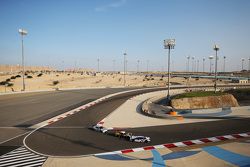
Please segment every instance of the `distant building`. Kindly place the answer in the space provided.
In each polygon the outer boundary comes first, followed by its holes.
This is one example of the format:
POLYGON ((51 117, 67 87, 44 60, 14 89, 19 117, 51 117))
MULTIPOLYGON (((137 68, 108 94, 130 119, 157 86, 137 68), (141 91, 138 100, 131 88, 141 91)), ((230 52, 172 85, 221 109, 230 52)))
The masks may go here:
POLYGON ((244 78, 234 78, 233 80, 232 78, 232 83, 235 83, 244 84, 248 83, 248 79, 244 78))

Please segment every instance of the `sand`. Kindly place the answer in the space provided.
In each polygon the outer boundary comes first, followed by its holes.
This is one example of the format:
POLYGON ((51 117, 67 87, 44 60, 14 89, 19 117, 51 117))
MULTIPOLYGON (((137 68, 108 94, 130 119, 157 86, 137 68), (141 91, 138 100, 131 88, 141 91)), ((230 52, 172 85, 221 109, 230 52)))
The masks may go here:
MULTIPOLYGON (((80 74, 82 73, 70 73, 66 72, 62 73, 55 72, 51 72, 46 74, 44 72, 41 77, 37 77, 38 73, 34 74, 28 74, 34 78, 25 78, 26 91, 41 90, 50 90, 58 88, 60 89, 65 88, 73 88, 106 87, 120 87, 124 86, 123 78, 123 74, 110 74, 98 73, 94 76, 90 74, 88 76, 86 73, 80 74), (56 85, 53 84, 53 81, 58 81, 60 82, 56 85)), ((160 81, 161 77, 154 77, 153 76, 154 80, 148 80, 142 81, 145 77, 144 75, 128 74, 126 77, 126 86, 131 87, 139 87, 162 86, 166 86, 167 80, 167 76, 160 81)), ((13 83, 14 85, 10 87, 7 87, 3 85, 0 85, 0 93, 16 91, 21 91, 22 87, 22 78, 15 78, 17 79, 12 79, 10 83, 13 83)), ((194 79, 190 79, 189 84, 207 84, 212 83, 212 80, 206 79, 200 79, 198 80, 194 79)), ((188 81, 183 78, 175 77, 176 78, 171 78, 170 82, 186 85, 188 81)), ((17 73, 10 75, 0 75, 0 82, 5 80, 13 76, 17 75, 17 73)), ((218 83, 224 83, 223 81, 218 83)))

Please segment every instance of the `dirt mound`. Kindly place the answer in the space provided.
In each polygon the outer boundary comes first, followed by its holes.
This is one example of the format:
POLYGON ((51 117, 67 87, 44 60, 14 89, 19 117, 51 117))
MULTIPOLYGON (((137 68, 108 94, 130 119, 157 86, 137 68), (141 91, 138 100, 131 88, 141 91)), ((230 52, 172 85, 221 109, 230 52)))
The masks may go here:
POLYGON ((176 109, 194 109, 207 108, 211 108, 230 107, 235 107, 239 106, 238 102, 237 101, 234 97, 233 95, 229 94, 225 95, 217 96, 197 97, 187 98, 175 99, 171 100, 171 106, 176 109))

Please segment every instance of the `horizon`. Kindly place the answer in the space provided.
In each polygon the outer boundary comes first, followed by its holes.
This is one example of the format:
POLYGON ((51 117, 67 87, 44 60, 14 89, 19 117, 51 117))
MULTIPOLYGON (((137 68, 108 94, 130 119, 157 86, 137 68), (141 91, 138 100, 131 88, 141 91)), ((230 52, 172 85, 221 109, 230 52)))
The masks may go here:
MULTIPOLYGON (((123 53, 127 52, 128 67, 128 71, 136 71, 137 65, 137 61, 140 60, 140 71, 147 71, 147 61, 149 61, 149 71, 167 71, 167 50, 163 49, 163 39, 176 38, 176 46, 171 52, 171 71, 186 71, 187 56, 195 57, 195 59, 200 61, 199 66, 199 71, 202 71, 202 58, 206 57, 206 64, 205 71, 209 71, 209 62, 208 57, 215 54, 213 47, 214 44, 218 44, 220 48, 218 52, 219 61, 218 68, 218 72, 222 71, 223 61, 223 57, 226 56, 226 71, 240 71, 242 67, 242 63, 241 59, 244 58, 244 69, 248 70, 249 66, 250 20, 249 1, 245 0, 197 1, 193 0, 185 1, 170 1, 161 0, 157 1, 143 0, 134 1, 130 0, 116 0, 102 1, 98 0, 90 1, 82 1, 78 0, 72 1, 62 0, 48 1, 14 0, 10 1, 4 0, 0 2, 0 18, 2 22, 0 34, 0 64, 10 64, 14 65, 21 64, 21 39, 17 29, 22 28, 28 31, 28 35, 24 37, 24 45, 25 65, 30 66, 47 66, 58 69, 78 68, 97 69, 97 59, 100 59, 100 71, 113 71, 114 67, 113 60, 115 60, 115 71, 122 71, 123 67, 123 53)), ((191 71, 191 60, 189 68, 191 71)))

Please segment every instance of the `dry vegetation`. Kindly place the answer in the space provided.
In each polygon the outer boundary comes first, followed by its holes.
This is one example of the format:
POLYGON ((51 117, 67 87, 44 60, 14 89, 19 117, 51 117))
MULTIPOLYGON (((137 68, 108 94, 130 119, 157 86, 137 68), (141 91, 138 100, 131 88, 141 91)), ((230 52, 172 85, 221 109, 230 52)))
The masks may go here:
MULTIPOLYGON (((123 86, 123 82, 124 78, 123 74, 94 73, 92 72, 81 72, 77 73, 69 72, 49 72, 45 73, 37 72, 30 72, 25 75, 26 90, 43 90, 67 88, 73 88, 96 87, 119 87, 123 86)), ((148 76, 142 75, 131 74, 126 76, 126 86, 135 87, 163 86, 166 86, 167 81, 166 77, 147 75, 148 76)), ((14 85, 7 86, 4 84, 0 86, 0 92, 21 91, 22 87, 22 77, 20 77, 21 74, 16 73, 14 74, 4 75, 0 76, 0 82, 8 80, 8 83, 14 85)), ((212 83, 212 80, 206 79, 200 79, 198 80, 194 79, 190 79, 188 84, 207 84, 212 83)), ((177 78, 171 78, 171 84, 182 84, 187 85, 187 79, 183 78, 175 77, 177 78)))

